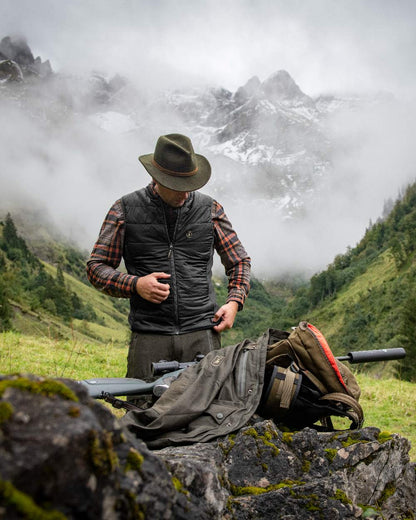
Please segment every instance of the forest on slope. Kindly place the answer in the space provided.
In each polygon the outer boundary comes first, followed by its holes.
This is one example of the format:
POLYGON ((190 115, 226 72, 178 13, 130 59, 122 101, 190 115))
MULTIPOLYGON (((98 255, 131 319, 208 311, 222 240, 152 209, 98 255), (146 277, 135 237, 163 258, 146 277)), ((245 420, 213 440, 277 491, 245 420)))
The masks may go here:
POLYGON ((273 320, 285 328, 302 318, 317 324, 325 334, 334 352, 340 354, 355 350, 363 350, 402 347, 408 352, 398 368, 401 377, 414 382, 416 378, 416 184, 411 184, 397 200, 387 217, 370 225, 361 241, 353 248, 349 248, 345 254, 339 254, 326 269, 314 275, 308 283, 299 288, 280 310, 273 315, 273 320))

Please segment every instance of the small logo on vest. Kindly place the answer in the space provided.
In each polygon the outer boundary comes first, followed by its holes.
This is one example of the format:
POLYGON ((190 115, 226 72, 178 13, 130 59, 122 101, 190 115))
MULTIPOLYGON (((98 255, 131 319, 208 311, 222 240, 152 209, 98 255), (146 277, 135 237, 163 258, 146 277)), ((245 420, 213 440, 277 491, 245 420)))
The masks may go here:
POLYGON ((192 236, 192 231, 190 230, 189 229, 186 233, 186 238, 190 239, 192 236))

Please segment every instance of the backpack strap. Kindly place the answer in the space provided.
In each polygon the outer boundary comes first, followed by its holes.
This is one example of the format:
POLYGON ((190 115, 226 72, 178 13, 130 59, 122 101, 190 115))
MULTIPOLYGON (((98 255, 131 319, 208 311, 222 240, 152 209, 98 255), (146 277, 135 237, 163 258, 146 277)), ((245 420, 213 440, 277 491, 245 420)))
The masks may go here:
POLYGON ((276 365, 273 368, 269 383, 259 408, 259 414, 265 418, 278 418, 284 416, 288 411, 291 405, 298 395, 301 385, 302 377, 296 364, 292 363, 287 369, 276 365))
POLYGON ((352 422, 351 429, 358 429, 362 427, 364 420, 364 416, 362 408, 358 401, 352 397, 348 395, 340 393, 334 393, 326 394, 319 399, 324 400, 340 402, 348 406, 351 409, 342 414, 346 416, 351 419, 352 422))

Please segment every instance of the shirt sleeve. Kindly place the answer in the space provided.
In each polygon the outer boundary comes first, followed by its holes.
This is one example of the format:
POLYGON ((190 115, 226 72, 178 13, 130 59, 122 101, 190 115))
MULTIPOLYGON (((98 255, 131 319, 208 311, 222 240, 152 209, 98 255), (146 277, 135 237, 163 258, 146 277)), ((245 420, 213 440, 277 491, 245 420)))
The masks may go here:
POLYGON ((92 285, 96 288, 111 296, 127 298, 136 293, 135 289, 138 277, 121 272, 118 268, 122 260, 125 226, 125 221, 123 207, 120 199, 113 204, 107 214, 103 223, 97 240, 87 263, 87 276, 92 285))
POLYGON ((227 303, 230 301, 237 301, 240 311, 243 306, 250 289, 251 260, 233 228, 222 207, 218 202, 214 200, 212 213, 214 228, 214 245, 224 267, 228 280, 228 292, 227 303))

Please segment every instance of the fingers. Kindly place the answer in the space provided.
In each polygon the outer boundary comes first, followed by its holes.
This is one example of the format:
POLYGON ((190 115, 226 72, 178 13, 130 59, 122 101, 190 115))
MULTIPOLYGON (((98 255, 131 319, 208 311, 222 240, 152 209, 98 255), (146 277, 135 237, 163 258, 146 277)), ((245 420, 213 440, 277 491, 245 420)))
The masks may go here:
POLYGON ((222 331, 232 327, 232 323, 229 322, 229 319, 227 319, 226 311, 223 305, 216 313, 213 319, 214 323, 218 323, 212 328, 217 332, 222 332, 222 331))
POLYGON ((157 272, 153 273, 149 276, 154 276, 158 279, 167 279, 171 277, 171 275, 167 273, 163 272, 157 272))
POLYGON ((156 272, 139 278, 136 285, 136 291, 141 297, 153 303, 161 303, 168 298, 170 291, 170 286, 167 282, 171 275, 164 273, 156 272), (158 280, 164 280, 162 282, 158 280))
POLYGON ((212 328, 217 332, 221 332, 225 330, 233 327, 234 321, 237 313, 238 307, 238 303, 232 301, 222 306, 220 309, 218 309, 213 319, 214 322, 220 322, 212 328))

